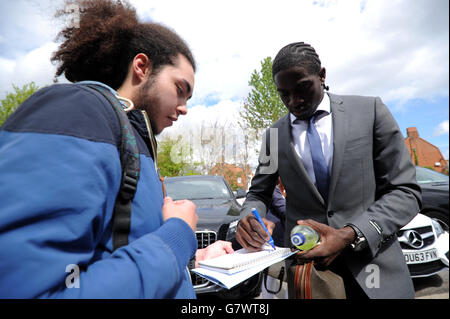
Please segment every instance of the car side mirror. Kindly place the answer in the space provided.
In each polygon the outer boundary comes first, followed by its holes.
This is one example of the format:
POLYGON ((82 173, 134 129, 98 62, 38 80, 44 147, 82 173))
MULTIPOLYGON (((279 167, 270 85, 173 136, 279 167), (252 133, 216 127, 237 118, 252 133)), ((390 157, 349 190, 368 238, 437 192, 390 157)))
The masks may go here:
POLYGON ((244 189, 240 188, 238 188, 235 193, 235 195, 237 199, 241 198, 245 198, 246 196, 246 191, 244 189))

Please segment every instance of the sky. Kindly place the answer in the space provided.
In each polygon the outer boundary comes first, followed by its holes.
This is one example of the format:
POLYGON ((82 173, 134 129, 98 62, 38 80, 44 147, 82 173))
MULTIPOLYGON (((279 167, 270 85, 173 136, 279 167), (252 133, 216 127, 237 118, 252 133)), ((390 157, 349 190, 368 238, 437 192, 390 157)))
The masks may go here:
MULTIPOLYGON (((239 110, 251 89, 248 84, 252 71, 260 69, 261 61, 268 56, 273 58, 285 44, 304 40, 316 49, 327 72, 326 82, 332 93, 380 96, 392 113, 404 136, 408 127, 417 127, 420 137, 440 148, 445 158, 449 159, 449 0, 439 0, 229 0, 225 1, 211 0, 131 0, 141 20, 161 23, 176 31, 190 46, 197 63, 194 94, 188 105, 188 113, 165 131, 171 133, 182 132, 192 126, 220 121, 236 122, 239 110)), ((52 84, 57 65, 50 63, 50 55, 59 47, 55 35, 69 22, 54 19, 55 8, 64 8, 63 0, 0 0, 0 99, 13 90, 12 84, 20 86, 33 81, 39 86, 52 84)), ((67 81, 62 77, 59 82, 67 81)))

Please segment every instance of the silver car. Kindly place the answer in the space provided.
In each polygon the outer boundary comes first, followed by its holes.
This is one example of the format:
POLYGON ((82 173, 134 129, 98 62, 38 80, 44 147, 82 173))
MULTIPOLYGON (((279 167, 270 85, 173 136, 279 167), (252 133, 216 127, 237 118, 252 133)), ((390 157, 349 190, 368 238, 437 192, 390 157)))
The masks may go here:
POLYGON ((443 228, 441 223, 436 220, 419 213, 412 221, 401 229, 397 235, 407 264, 412 278, 430 276, 444 270, 448 269, 449 265, 449 233, 443 228))

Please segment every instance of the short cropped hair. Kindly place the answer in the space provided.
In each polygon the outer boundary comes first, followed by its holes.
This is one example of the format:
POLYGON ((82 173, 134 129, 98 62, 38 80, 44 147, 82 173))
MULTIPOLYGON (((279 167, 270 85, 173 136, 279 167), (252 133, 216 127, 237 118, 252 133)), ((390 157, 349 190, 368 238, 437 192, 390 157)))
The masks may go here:
POLYGON ((296 42, 287 45, 280 50, 276 56, 273 62, 272 68, 272 72, 273 78, 279 72, 295 66, 301 66, 305 67, 307 71, 311 74, 318 75, 321 69, 321 62, 318 55, 315 50, 312 46, 306 43, 302 42, 296 42))

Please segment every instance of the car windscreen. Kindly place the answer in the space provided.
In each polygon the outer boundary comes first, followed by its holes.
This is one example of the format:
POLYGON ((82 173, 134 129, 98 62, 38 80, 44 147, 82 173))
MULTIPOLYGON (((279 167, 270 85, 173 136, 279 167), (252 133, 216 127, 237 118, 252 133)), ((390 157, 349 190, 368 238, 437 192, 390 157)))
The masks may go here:
POLYGON ((191 179, 187 180, 174 180, 165 182, 166 191, 168 196, 175 200, 186 199, 196 200, 201 199, 228 199, 232 196, 229 191, 224 182, 220 180, 210 179, 191 179))
POLYGON ((432 170, 427 168, 419 167, 416 166, 416 176, 417 182, 420 184, 437 183, 449 183, 449 177, 445 175, 432 170))

